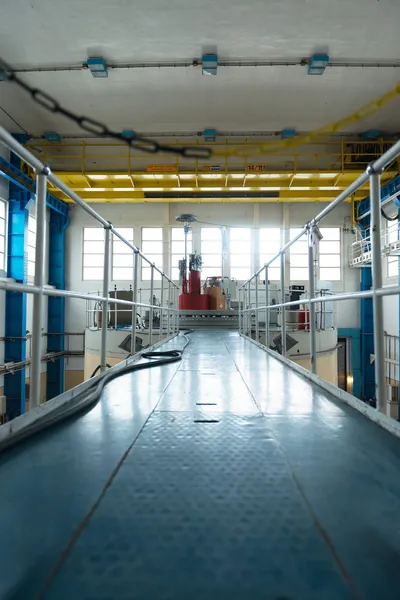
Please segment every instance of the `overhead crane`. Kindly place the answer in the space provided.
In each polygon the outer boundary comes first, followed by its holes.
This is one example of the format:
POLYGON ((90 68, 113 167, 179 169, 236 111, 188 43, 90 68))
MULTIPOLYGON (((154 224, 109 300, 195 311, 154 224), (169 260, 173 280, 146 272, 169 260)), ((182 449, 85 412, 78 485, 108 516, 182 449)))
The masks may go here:
MULTIPOLYGON (((210 144, 214 148, 225 148, 228 153, 224 156, 217 155, 211 160, 187 159, 159 153, 155 155, 133 153, 132 149, 124 144, 81 140, 53 143, 32 140, 27 146, 50 166, 60 179, 87 202, 105 203, 180 202, 216 203, 223 202, 264 202, 279 203, 330 202, 363 172, 365 168, 389 142, 364 142, 339 139, 335 141, 315 142, 290 150, 284 149, 279 152, 258 154, 259 144, 255 142, 245 142, 240 144, 233 142, 210 144)), ((395 163, 382 175, 382 184, 386 183, 398 174, 398 167, 395 163)), ((366 185, 355 194, 353 200, 361 200, 369 194, 366 185)), ((62 200, 69 201, 58 189, 52 188, 52 192, 62 200)))

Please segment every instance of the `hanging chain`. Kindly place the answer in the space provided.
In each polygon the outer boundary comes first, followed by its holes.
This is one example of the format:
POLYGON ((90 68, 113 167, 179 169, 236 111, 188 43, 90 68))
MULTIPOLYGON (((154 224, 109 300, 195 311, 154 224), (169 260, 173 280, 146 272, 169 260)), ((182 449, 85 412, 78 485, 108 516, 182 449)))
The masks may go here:
POLYGON ((117 132, 110 129, 104 124, 89 117, 77 115, 59 104, 57 100, 42 90, 30 86, 20 78, 12 68, 0 58, 0 70, 7 81, 16 83, 21 88, 30 95, 33 100, 48 111, 56 114, 60 114, 77 124, 82 129, 99 137, 104 137, 118 140, 128 145, 133 149, 142 151, 149 154, 164 153, 175 154, 187 158, 192 158, 209 159, 212 153, 210 148, 191 146, 186 147, 180 146, 173 146, 166 144, 161 144, 155 140, 144 137, 134 132, 132 137, 128 138, 117 132))

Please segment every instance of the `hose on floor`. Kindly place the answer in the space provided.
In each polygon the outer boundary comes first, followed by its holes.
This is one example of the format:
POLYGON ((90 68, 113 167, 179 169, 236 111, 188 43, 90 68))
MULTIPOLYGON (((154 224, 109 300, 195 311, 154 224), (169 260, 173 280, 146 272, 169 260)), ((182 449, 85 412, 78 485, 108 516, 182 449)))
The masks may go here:
POLYGON ((115 379, 124 375, 137 371, 178 362, 182 359, 182 355, 189 343, 189 338, 185 335, 191 331, 187 331, 179 336, 185 339, 182 349, 177 349, 165 351, 158 351, 143 352, 140 356, 140 358, 146 359, 150 362, 128 364, 123 368, 116 371, 110 370, 100 377, 100 381, 95 378, 91 384, 69 402, 60 406, 42 417, 23 428, 13 431, 12 426, 13 420, 9 422, 10 430, 9 434, 2 440, 0 440, 0 452, 11 446, 43 431, 71 417, 87 411, 95 406, 99 400, 106 385, 115 379))

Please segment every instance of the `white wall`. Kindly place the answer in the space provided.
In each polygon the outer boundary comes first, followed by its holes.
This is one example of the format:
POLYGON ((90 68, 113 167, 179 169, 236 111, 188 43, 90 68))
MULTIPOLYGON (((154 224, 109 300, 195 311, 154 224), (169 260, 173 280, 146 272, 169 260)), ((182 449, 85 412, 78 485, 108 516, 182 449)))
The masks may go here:
MULTIPOLYGON (((178 226, 175 216, 182 213, 192 213, 197 216, 198 222, 193 224, 193 248, 200 251, 200 227, 208 226, 199 221, 218 225, 253 227, 282 227, 284 207, 289 210, 289 227, 301 226, 314 217, 324 205, 318 204, 292 204, 254 203, 241 203, 198 204, 192 203, 107 204, 91 205, 95 210, 117 227, 134 227, 134 243, 141 247, 141 228, 148 226, 164 226, 164 257, 162 266, 165 272, 169 273, 169 227, 178 226)), ((96 222, 79 207, 73 206, 70 211, 71 223, 67 230, 66 245, 66 289, 81 291, 101 290, 101 282, 82 281, 82 272, 83 227, 96 226, 96 222)), ((351 234, 344 233, 343 237, 342 258, 343 281, 334 283, 334 290, 338 293, 359 290, 359 270, 349 268, 347 246, 352 240, 351 234)), ((85 301, 77 300, 67 300, 66 331, 82 331, 85 326, 85 301)), ((357 300, 338 303, 337 314, 338 327, 359 327, 359 312, 357 300)), ((350 209, 348 204, 344 204, 324 220, 323 226, 347 226, 349 222, 350 209)), ((77 369, 81 359, 71 359, 68 368, 77 369)), ((129 281, 113 282, 116 286, 129 287, 129 281)), ((150 282, 141 282, 140 287, 147 290, 150 282)))

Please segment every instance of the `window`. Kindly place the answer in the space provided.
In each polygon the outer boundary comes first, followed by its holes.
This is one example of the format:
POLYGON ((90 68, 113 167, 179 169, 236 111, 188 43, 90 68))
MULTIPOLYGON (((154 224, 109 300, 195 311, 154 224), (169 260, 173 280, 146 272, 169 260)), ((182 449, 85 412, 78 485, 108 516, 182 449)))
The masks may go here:
POLYGON ((83 280, 102 280, 104 272, 104 228, 84 228, 83 232, 83 280))
MULTIPOLYGON (((260 267, 277 254, 281 246, 281 230, 278 228, 260 228, 260 267)), ((278 258, 272 265, 268 267, 268 280, 273 281, 280 280, 280 259, 278 258)), ((260 276, 261 280, 264 280, 264 272, 262 272, 260 276)))
POLYGON ((202 279, 205 279, 210 276, 218 276, 222 274, 222 236, 220 228, 201 228, 201 253, 203 261, 202 274, 202 279))
MULTIPOLYGON (((122 280, 133 281, 134 253, 127 245, 114 235, 112 235, 113 241, 112 240, 113 248, 112 252, 113 260, 112 279, 122 281, 122 280)), ((133 228, 116 228, 117 231, 129 242, 133 244, 134 238, 134 232, 133 228)))
POLYGON ((6 234, 6 215, 7 203, 0 198, 0 270, 6 271, 5 256, 6 234))
MULTIPOLYGON (((308 280, 308 245, 307 236, 305 233, 301 238, 290 247, 290 281, 304 281, 308 280)), ((298 234, 301 229, 299 228, 290 228, 290 238, 291 240, 298 234)))
MULTIPOLYGON (((162 269, 163 259, 163 252, 162 229, 160 226, 155 228, 142 228, 142 247, 141 249, 143 253, 151 262, 156 264, 156 266, 162 269)), ((150 281, 151 277, 151 268, 149 264, 142 259, 142 280, 150 281)), ((161 275, 156 271, 154 271, 154 280, 161 280, 161 275)))
MULTIPOLYGON (((387 240, 386 244, 390 244, 397 241, 399 239, 398 222, 397 220, 391 222, 387 222, 387 240)), ((387 276, 390 278, 398 277, 399 269, 398 260, 398 256, 393 256, 389 255, 387 259, 387 276)))
POLYGON ((318 261, 319 267, 319 279, 325 281, 341 281, 341 251, 340 228, 319 228, 323 238, 319 243, 318 252, 319 250, 319 257, 318 261))
POLYGON ((29 214, 28 221, 28 276, 35 276, 35 261, 36 239, 36 219, 34 215, 29 214))
MULTIPOLYGON (((171 278, 174 282, 179 280, 179 260, 184 259, 185 247, 185 236, 183 227, 176 227, 171 229, 171 278)), ((188 254, 192 253, 192 233, 191 230, 188 234, 188 241, 187 252, 188 254)))
POLYGON ((251 229, 247 228, 230 228, 230 276, 236 279, 245 281, 251 276, 252 258, 251 229))

